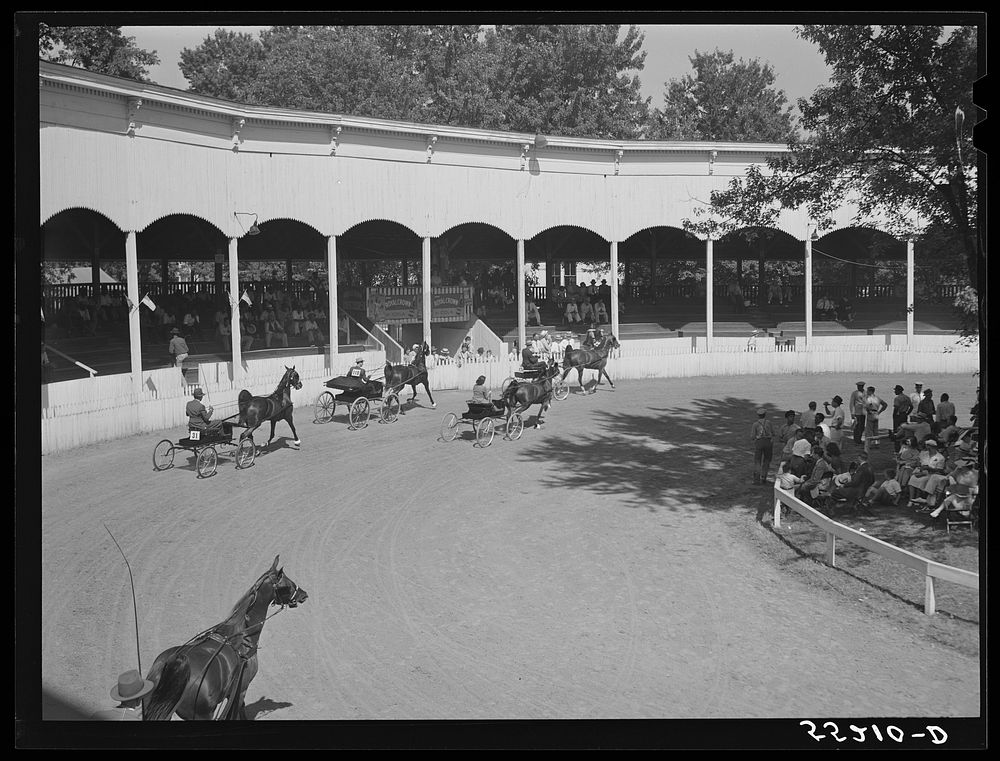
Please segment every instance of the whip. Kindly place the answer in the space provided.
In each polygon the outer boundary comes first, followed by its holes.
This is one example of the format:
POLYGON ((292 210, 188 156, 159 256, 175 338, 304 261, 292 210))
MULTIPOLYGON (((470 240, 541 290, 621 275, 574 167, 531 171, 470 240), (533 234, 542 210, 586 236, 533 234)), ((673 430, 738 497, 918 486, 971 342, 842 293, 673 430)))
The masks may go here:
POLYGON ((106 524, 102 524, 111 537, 122 556, 125 562, 128 571, 132 596, 136 638, 136 648, 138 671, 142 674, 141 660, 139 644, 139 636, 137 614, 133 576, 129 562, 122 549, 106 524))

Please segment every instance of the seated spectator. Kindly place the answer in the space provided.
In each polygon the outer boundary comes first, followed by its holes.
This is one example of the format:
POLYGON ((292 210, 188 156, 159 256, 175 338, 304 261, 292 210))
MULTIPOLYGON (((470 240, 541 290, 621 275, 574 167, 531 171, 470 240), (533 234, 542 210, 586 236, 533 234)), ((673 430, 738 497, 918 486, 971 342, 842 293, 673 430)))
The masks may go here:
POLYGON ((541 321, 540 312, 532 297, 528 297, 525 308, 526 318, 526 325, 530 325, 541 326, 541 321))
POLYGON ((918 413, 912 417, 914 422, 902 423, 894 434, 898 438, 904 438, 914 437, 920 444, 932 435, 932 427, 923 413, 918 413))
POLYGON ((282 322, 275 318, 271 318, 264 322, 265 347, 270 348, 273 340, 280 341, 283 347, 288 347, 288 337, 282 322))
POLYGON ((593 305, 588 301, 584 300, 579 305, 579 312, 580 322, 587 324, 592 324, 594 321, 593 305))
POLYGON ((217 328, 217 336, 224 349, 229 349, 231 342, 231 325, 230 320, 227 318, 218 323, 217 328))
POLYGON ((564 319, 567 324, 580 323, 581 319, 576 303, 571 300, 567 300, 565 303, 564 319))
POLYGON ((832 480, 831 489, 842 487, 846 487, 852 481, 859 466, 858 461, 852 461, 845 471, 835 474, 832 480))
POLYGON ((804 478, 791 473, 787 468, 788 463, 783 461, 778 464, 776 476, 776 481, 779 488, 788 491, 792 491, 800 484, 804 481, 804 478))
POLYGON ((255 322, 251 319, 246 319, 240 318, 241 346, 242 351, 248 351, 254 345, 257 332, 257 328, 255 322))
POLYGON ((795 475, 804 477, 808 476, 811 470, 809 458, 812 450, 812 446, 806 438, 806 431, 800 430, 796 432, 797 439, 792 445, 791 450, 791 454, 787 461, 788 463, 787 469, 795 475))
POLYGON ((944 454, 938 451, 937 442, 933 439, 928 439, 924 442, 925 450, 920 453, 919 463, 909 479, 908 484, 911 504, 921 501, 926 501, 927 497, 934 494, 937 488, 945 479, 945 468, 946 462, 944 454))
POLYGON ((874 473, 868 460, 867 452, 862 451, 858 453, 859 460, 857 468, 849 483, 845 486, 841 486, 833 489, 830 496, 835 500, 861 500, 875 480, 874 473))
POLYGON ((846 469, 843 462, 841 450, 837 444, 833 441, 824 443, 825 458, 828 463, 835 474, 842 474, 846 469))
POLYGON ((814 446, 812 450, 812 471, 808 478, 801 483, 796 490, 796 496, 811 506, 819 495, 818 487, 821 481, 828 476, 832 478, 834 474, 829 464, 824 457, 824 450, 819 446, 814 446))
POLYGON ((488 308, 485 300, 479 303, 475 310, 476 316, 480 318, 485 320, 488 316, 488 308))
POLYGON ((598 324, 604 324, 609 322, 609 319, 606 307, 603 301, 597 301, 594 307, 594 315, 595 319, 598 324))
POLYGON ((897 506, 902 492, 902 487, 896 479, 896 469, 888 468, 884 474, 884 480, 870 487, 862 501, 864 506, 876 505, 891 506, 897 506))
POLYGON ((915 437, 911 436, 905 439, 896 457, 896 462, 897 476, 901 487, 906 488, 910 477, 920 462, 920 447, 918 441, 915 437))
POLYGON ((957 425, 958 419, 956 415, 952 415, 946 422, 946 426, 942 428, 936 437, 941 447, 946 447, 954 443, 958 438, 961 433, 961 429, 957 425))
POLYGON ((944 498, 939 506, 930 512, 931 518, 937 518, 943 511, 952 510, 964 515, 970 514, 978 492, 979 470, 973 467, 961 466, 954 469, 949 475, 944 498))
POLYGON ((306 318, 305 313, 297 301, 291 310, 289 319, 291 332, 292 336, 298 336, 303 331, 306 318))
POLYGON ((196 311, 189 309, 185 313, 182 319, 182 324, 185 334, 195 338, 199 338, 201 333, 200 326, 200 318, 196 311))
POLYGON ((317 321, 313 312, 308 312, 303 324, 303 330, 310 345, 315 346, 322 346, 325 342, 325 337, 317 321))

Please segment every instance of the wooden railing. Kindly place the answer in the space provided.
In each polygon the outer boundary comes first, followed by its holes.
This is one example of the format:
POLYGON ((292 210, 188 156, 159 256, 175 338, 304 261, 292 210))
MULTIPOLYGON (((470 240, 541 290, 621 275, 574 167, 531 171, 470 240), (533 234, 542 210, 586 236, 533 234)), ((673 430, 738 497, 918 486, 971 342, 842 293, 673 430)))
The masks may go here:
POLYGON ((807 505, 792 494, 775 485, 773 521, 774 528, 781 528, 781 505, 785 505, 823 530, 826 535, 826 563, 836 567, 836 538, 843 539, 924 574, 925 585, 924 613, 932 616, 936 610, 934 578, 979 590, 979 574, 932 561, 850 528, 831 519, 807 505))

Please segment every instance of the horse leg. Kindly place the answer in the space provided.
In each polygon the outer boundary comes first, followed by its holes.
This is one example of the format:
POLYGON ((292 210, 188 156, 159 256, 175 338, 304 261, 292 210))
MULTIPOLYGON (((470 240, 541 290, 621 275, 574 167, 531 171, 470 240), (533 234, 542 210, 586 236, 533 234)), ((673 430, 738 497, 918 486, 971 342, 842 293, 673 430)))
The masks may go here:
POLYGON ((275 435, 276 419, 271 418, 270 423, 270 435, 267 442, 266 446, 269 447, 275 435))
POLYGON ((541 405, 536 421, 535 428, 537 429, 541 427, 544 423, 543 416, 549 405, 549 402, 546 402, 541 405))
POLYGON ((608 379, 609 385, 613 388, 615 387, 614 384, 606 370, 606 368, 602 367, 600 371, 602 375, 608 379))
POLYGON ((436 408, 436 404, 433 399, 429 386, 429 380, 424 379, 423 384, 431 403, 431 408, 436 408))
POLYGON ((583 380, 583 370, 582 366, 577 366, 578 376, 578 384, 581 390, 577 393, 585 394, 587 393, 583 380))
POLYGON ((299 446, 301 442, 300 441, 293 423, 292 408, 290 408, 284 418, 290 427, 294 437, 293 443, 297 446, 299 446))

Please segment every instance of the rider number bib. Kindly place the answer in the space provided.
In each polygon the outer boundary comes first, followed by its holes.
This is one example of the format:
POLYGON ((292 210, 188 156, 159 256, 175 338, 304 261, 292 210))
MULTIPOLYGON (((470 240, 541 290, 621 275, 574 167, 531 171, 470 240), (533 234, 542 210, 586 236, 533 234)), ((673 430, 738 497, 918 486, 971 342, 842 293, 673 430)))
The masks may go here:
POLYGON ((199 430, 190 430, 189 433, 189 437, 191 441, 200 441, 200 437, 201 431, 199 430))

